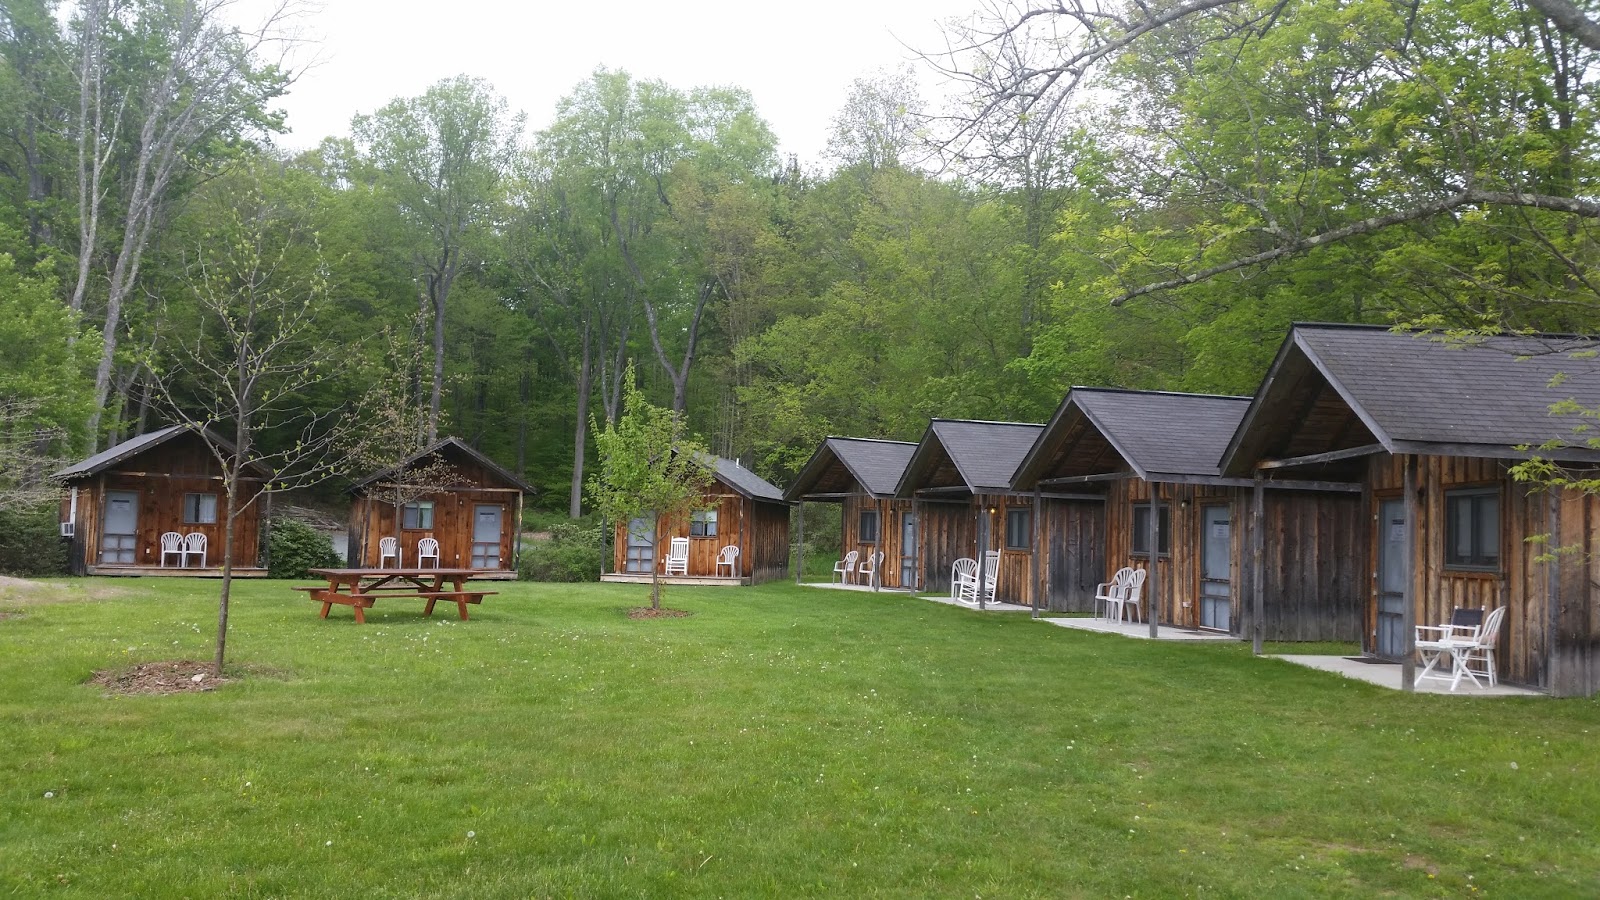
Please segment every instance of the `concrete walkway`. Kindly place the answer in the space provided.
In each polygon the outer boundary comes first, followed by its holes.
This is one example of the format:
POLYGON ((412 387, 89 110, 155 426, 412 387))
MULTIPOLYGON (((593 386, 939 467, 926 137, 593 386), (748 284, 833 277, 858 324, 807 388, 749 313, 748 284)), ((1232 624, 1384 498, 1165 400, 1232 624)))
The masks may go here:
POLYGON ((881 587, 876 591, 870 586, 858 584, 841 584, 837 582, 825 583, 807 582, 801 584, 802 587, 874 593, 891 593, 904 595, 912 593, 906 589, 890 587, 881 587))
MULTIPOLYGON (((1053 617, 1041 620, 1068 629, 1119 635, 1132 638, 1150 639, 1148 623, 1117 622, 1102 618, 1084 617, 1067 618, 1053 617)), ((1182 641, 1236 642, 1242 639, 1231 634, 1189 630, 1162 625, 1158 627, 1157 640, 1182 641)))
POLYGON ((1006 602, 994 601, 986 602, 982 611, 975 603, 959 601, 947 595, 919 595, 919 599, 921 599, 974 611, 995 612, 1031 612, 1031 607, 1006 602))
MULTIPOLYGON (((1395 690, 1401 690, 1402 666, 1397 663, 1371 663, 1340 656, 1300 655, 1279 655, 1268 657, 1335 674, 1395 690)), ((1541 697, 1546 695, 1539 691, 1502 684, 1492 687, 1474 687, 1470 681, 1463 679, 1454 696, 1504 697, 1518 696, 1527 697, 1541 697)), ((1449 682, 1430 679, 1416 682, 1416 693, 1451 694, 1449 682)))

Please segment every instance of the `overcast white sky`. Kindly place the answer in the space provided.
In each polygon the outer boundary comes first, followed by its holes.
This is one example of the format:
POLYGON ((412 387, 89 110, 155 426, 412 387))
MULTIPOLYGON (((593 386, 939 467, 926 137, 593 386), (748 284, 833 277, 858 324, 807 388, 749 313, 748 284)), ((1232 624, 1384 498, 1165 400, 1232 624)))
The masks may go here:
MULTIPOLYGON (((292 132, 280 141, 290 149, 310 148, 326 136, 347 133, 352 114, 372 111, 394 97, 416 95, 440 79, 463 73, 487 79, 538 129, 548 123, 557 100, 599 66, 625 69, 638 78, 659 78, 678 88, 732 84, 749 89, 785 151, 815 162, 825 145, 828 124, 843 102, 851 80, 910 58, 906 46, 934 49, 941 45, 940 21, 969 14, 978 0, 813 0, 803 3, 765 3, 748 0, 614 0, 600 3, 500 2, 493 0, 325 0, 321 10, 303 20, 304 30, 317 39, 321 63, 306 74, 283 102, 292 132)), ((247 0, 237 12, 243 17, 261 0, 247 0)))

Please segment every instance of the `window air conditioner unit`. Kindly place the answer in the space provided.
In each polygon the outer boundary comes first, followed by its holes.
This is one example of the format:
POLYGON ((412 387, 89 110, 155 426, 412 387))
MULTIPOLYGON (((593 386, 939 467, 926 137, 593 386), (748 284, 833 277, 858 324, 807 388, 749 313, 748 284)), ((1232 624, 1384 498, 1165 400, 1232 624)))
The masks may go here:
POLYGON ((71 522, 64 522, 60 524, 60 535, 64 538, 70 538, 74 537, 75 531, 75 523, 71 522))

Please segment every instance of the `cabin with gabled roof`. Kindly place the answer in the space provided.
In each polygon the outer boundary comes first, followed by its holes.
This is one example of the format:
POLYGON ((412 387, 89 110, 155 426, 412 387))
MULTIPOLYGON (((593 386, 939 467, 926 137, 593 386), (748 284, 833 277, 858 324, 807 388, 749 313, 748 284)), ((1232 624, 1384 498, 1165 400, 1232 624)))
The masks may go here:
MULTIPOLYGON (((1551 412, 1570 400, 1589 410, 1600 405, 1600 369, 1591 357, 1600 343, 1559 335, 1502 336, 1462 341, 1369 326, 1296 324, 1288 336, 1225 452, 1221 468, 1227 477, 1302 478, 1342 482, 1360 491, 1366 512, 1344 576, 1359 586, 1362 614, 1359 638, 1367 656, 1414 666, 1415 626, 1445 623, 1455 607, 1507 609, 1496 655, 1502 680, 1566 696, 1588 696, 1600 689, 1600 498, 1574 489, 1544 489, 1516 480, 1510 468, 1534 454, 1591 478, 1600 466, 1600 450, 1589 437, 1586 417, 1551 412)), ((1259 601, 1270 608, 1276 598, 1268 591, 1259 601)))
POLYGON ((913 590, 919 586, 917 562, 918 524, 914 501, 896 498, 894 492, 917 445, 909 442, 829 436, 820 445, 785 493, 786 500, 799 505, 809 501, 841 504, 841 532, 840 559, 853 550, 861 561, 883 552, 883 561, 875 577, 852 574, 850 582, 885 588, 913 590))
POLYGON ((908 463, 894 493, 899 499, 914 501, 919 528, 918 578, 921 589, 936 593, 950 590, 952 564, 959 558, 979 559, 986 550, 1000 553, 995 600, 1026 605, 1034 602, 1031 575, 1035 535, 1032 494, 1014 492, 1010 486, 1012 474, 1044 426, 1038 424, 933 418, 908 463))
POLYGON ((439 542, 437 567, 480 569, 480 578, 495 580, 516 579, 524 496, 537 492, 531 485, 456 437, 446 437, 390 468, 365 476, 350 487, 352 502, 349 521, 348 564, 353 567, 378 567, 383 564, 383 538, 395 538, 399 558, 386 564, 395 567, 417 567, 420 563, 419 543, 430 538, 439 542))
MULTIPOLYGON (((1120 567, 1145 568, 1149 573, 1141 611, 1156 624, 1241 635, 1254 634, 1249 603, 1257 578, 1279 601, 1264 622, 1263 635, 1272 640, 1352 640, 1359 625, 1359 600, 1342 564, 1356 542, 1352 537, 1361 514, 1359 494, 1345 485, 1279 480, 1263 500, 1270 562, 1259 574, 1254 566, 1253 481, 1223 476, 1218 464, 1251 400, 1244 397, 1076 387, 1071 390, 1016 471, 1013 488, 1102 498, 1104 527, 1104 582, 1120 567), (1157 565, 1151 570, 1152 542, 1157 565)), ((1071 529, 1049 527, 1043 541, 1046 547, 1083 539, 1071 529)), ((1080 599, 1071 609, 1093 611, 1092 588, 1080 582, 1072 587, 1080 599)), ((1060 580, 1047 559, 1040 578, 1047 584, 1060 580)))
MULTIPOLYGON (((206 440, 190 426, 181 424, 158 429, 117 444, 51 476, 65 487, 60 519, 63 536, 70 541, 69 565, 73 574, 221 576, 226 510, 221 466, 206 440), (205 536, 204 553, 189 552, 191 541, 174 553, 164 547, 161 536, 174 533, 186 538, 196 534, 205 536)), ((251 461, 240 476, 240 512, 234 523, 234 577, 265 577, 262 522, 266 517, 259 496, 271 472, 251 461)), ((231 454, 233 444, 211 431, 208 439, 231 454)))
POLYGON ((673 537, 688 540, 687 573, 661 577, 663 581, 709 585, 754 584, 787 577, 789 560, 789 505, 781 490, 736 461, 713 456, 713 483, 701 499, 702 508, 686 516, 653 516, 615 524, 609 571, 601 574, 601 581, 647 583, 658 566, 663 568, 673 537), (717 566, 728 546, 738 551, 732 566, 717 566))

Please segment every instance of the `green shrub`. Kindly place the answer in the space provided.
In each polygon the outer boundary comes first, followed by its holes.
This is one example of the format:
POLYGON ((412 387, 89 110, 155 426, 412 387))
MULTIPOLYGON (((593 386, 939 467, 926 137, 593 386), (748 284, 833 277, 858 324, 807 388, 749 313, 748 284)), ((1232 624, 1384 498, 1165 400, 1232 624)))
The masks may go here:
POLYGON ((0 573, 22 576, 68 575, 68 543, 59 537, 59 508, 54 502, 10 509, 0 509, 0 573))
POLYGON ((308 569, 338 567, 343 563, 335 553, 329 539, 316 529, 297 520, 284 519, 272 521, 269 546, 269 575, 273 578, 306 578, 308 569))
POLYGON ((529 541, 524 544, 518 566, 519 578, 523 580, 551 582, 589 582, 598 580, 601 570, 603 551, 600 527, 596 523, 581 521, 550 525, 551 538, 546 541, 529 541))

